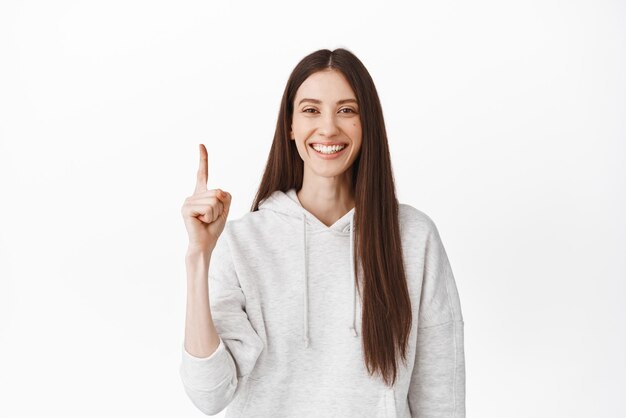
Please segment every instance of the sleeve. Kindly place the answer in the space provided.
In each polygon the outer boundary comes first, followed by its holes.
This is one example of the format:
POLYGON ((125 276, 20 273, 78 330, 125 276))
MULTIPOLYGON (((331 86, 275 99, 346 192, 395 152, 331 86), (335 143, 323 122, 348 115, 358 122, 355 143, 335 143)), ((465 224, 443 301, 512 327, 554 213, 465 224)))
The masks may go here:
POLYGON ((465 418, 465 370, 464 347, 464 324, 459 297, 455 281, 446 252, 435 224, 429 219, 430 226, 425 245, 424 270, 420 301, 415 361, 409 389, 409 405, 412 417, 429 418, 450 417, 465 418))
POLYGON ((215 415, 222 411, 238 394, 241 387, 241 380, 252 371, 263 348, 264 344, 252 326, 245 310, 245 296, 240 286, 231 255, 225 229, 219 239, 212 253, 209 265, 209 295, 212 318, 220 338, 219 346, 210 356, 202 358, 193 356, 186 351, 183 344, 179 373, 186 393, 194 405, 206 415, 215 415))

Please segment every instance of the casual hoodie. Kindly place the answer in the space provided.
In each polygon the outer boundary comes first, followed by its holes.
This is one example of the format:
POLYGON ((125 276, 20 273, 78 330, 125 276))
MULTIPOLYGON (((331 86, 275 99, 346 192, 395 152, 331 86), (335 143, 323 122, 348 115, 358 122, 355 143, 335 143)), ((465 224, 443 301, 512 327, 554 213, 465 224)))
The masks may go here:
MULTIPOLYGON (((362 299, 357 291, 353 266, 353 208, 329 227, 302 206, 293 188, 285 192, 277 190, 259 204, 259 210, 227 222, 210 258, 208 278, 212 318, 220 338, 219 346, 210 356, 201 358, 188 354, 183 343, 180 375, 185 391, 195 406, 206 415, 215 415, 226 408, 226 418, 237 417, 465 417, 464 323, 457 289, 449 261, 438 231, 432 219, 423 212, 407 204, 399 204, 399 218, 404 264, 413 315, 406 365, 399 359, 397 380, 393 387, 386 386, 379 374, 369 375, 365 365, 361 334, 362 299)), ((359 283, 362 284, 362 273, 359 267, 359 283)))

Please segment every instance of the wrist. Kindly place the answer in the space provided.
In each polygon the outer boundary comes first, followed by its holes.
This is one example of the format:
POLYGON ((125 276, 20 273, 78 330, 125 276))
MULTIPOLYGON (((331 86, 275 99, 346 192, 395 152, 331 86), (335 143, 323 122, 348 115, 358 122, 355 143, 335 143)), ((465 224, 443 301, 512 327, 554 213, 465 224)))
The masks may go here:
POLYGON ((186 252, 186 257, 189 258, 196 258, 200 257, 209 258, 213 250, 213 247, 200 247, 192 245, 189 245, 186 252))

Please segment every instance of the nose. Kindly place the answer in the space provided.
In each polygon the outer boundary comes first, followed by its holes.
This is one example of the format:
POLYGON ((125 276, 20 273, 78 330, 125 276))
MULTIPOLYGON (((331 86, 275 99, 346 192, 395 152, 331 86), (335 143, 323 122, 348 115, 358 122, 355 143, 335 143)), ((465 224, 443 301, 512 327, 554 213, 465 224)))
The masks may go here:
POLYGON ((327 137, 331 137, 336 135, 340 132, 336 121, 335 116, 332 112, 327 112, 327 114, 320 119, 319 133, 327 137))

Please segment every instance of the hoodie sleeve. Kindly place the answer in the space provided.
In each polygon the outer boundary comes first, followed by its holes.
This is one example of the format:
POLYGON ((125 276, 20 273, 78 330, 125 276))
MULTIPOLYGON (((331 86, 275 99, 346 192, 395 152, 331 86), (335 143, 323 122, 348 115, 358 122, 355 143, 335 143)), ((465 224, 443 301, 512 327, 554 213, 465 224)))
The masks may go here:
POLYGON ((189 354, 182 344, 182 359, 179 372, 186 393, 196 407, 206 415, 214 415, 225 409, 238 394, 241 387, 241 379, 250 374, 263 348, 263 343, 249 321, 245 308, 245 296, 240 286, 230 252, 225 229, 218 240, 210 259, 208 279, 209 283, 209 295, 212 318, 220 338, 219 346, 209 357, 200 358, 189 354))
POLYGON ((459 296, 449 261, 437 228, 432 220, 428 218, 428 232, 425 248, 423 278, 420 301, 415 361, 408 396, 412 417, 429 418, 465 418, 465 370, 464 347, 464 325, 459 296))

